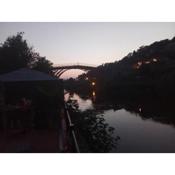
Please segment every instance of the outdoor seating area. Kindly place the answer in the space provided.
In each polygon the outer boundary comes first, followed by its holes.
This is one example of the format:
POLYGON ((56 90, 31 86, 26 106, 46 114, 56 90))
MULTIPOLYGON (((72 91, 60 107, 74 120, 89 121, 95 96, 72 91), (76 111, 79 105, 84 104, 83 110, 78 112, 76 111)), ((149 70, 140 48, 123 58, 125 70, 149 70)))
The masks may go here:
POLYGON ((28 69, 21 69, 16 71, 5 74, 0 76, 1 85, 0 92, 0 132, 0 152, 59 152, 58 142, 58 138, 59 118, 61 108, 63 104, 63 100, 61 82, 56 78, 46 74, 36 71, 28 69), (31 79, 31 76, 35 78, 31 79))

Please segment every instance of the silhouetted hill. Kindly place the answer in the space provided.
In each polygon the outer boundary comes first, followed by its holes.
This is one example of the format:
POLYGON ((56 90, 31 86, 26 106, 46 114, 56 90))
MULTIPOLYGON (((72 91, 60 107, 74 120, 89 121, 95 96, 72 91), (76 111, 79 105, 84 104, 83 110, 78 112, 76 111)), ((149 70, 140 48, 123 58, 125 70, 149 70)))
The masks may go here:
MULTIPOLYGON (((97 93, 101 93, 109 95, 109 94, 114 95, 130 98, 137 97, 137 96, 142 97, 152 96, 153 97, 175 97, 175 90, 174 92, 175 86, 175 37, 169 41, 168 39, 156 42, 148 46, 142 46, 137 50, 129 54, 119 61, 102 65, 91 71, 86 74, 91 78, 96 79, 97 93)), ((86 75, 82 75, 78 77, 80 79, 86 75)))

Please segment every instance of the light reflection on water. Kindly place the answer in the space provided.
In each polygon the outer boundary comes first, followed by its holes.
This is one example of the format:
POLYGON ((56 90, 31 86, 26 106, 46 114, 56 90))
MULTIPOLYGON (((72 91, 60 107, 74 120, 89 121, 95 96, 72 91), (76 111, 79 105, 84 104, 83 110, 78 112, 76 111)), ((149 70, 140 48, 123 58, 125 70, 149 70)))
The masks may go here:
MULTIPOLYGON (((92 100, 90 99, 83 99, 78 95, 74 93, 71 98, 71 99, 76 100, 77 100, 77 102, 79 106, 79 110, 81 111, 85 111, 89 109, 94 109, 92 100)), ((67 101, 70 95, 71 94, 67 93, 65 95, 65 101, 67 101)))
POLYGON ((150 119, 143 120, 140 116, 132 113, 132 114, 124 109, 122 109, 117 111, 109 110, 105 111, 104 116, 104 117, 109 124, 116 129, 115 132, 120 136, 121 140, 118 147, 118 152, 175 152, 175 130, 172 126, 165 124, 160 123, 150 119))
MULTIPOLYGON (((110 110, 104 110, 103 112, 103 116, 107 123, 111 126, 115 128, 115 134, 116 136, 120 136, 121 140, 120 140, 116 150, 112 150, 112 152, 175 152, 175 129, 173 126, 155 121, 151 119, 143 119, 139 114, 131 113, 124 109, 122 109, 114 111, 113 109, 108 109, 110 110)), ((79 110, 84 111, 88 109, 93 109, 95 108, 91 99, 82 99, 79 95, 75 94, 71 98, 77 100, 77 101, 79 105, 79 110)), ((65 99, 68 99, 69 94, 65 94, 65 99)), ((141 111, 141 108, 138 110, 141 111)))

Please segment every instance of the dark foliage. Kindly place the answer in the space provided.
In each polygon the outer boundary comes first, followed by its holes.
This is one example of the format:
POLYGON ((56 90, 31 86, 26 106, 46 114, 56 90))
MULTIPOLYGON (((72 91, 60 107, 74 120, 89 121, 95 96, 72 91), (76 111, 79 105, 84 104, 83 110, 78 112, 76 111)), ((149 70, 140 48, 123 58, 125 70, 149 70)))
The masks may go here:
MULTIPOLYGON (((103 95, 107 97, 111 96, 116 97, 135 99, 137 97, 145 98, 150 97, 167 99, 175 97, 175 90, 174 92, 175 86, 175 38, 169 40, 168 39, 156 42, 148 46, 143 46, 129 54, 119 61, 98 66, 96 69, 92 70, 87 73, 86 78, 88 75, 89 80, 94 79, 96 80, 96 90, 97 96, 103 95)), ((80 81, 84 75, 79 77, 80 81)))
POLYGON ((43 72, 48 73, 50 73, 51 68, 52 68, 53 63, 48 60, 44 57, 38 57, 36 62, 34 63, 32 67, 33 67, 33 69, 43 72))
POLYGON ((1 44, 0 49, 0 74, 12 71, 17 69, 26 67, 31 68, 48 73, 50 70, 53 64, 44 57, 41 57, 38 53, 34 51, 33 47, 29 46, 26 40, 24 39, 23 38, 23 32, 20 32, 13 36, 8 37, 5 42, 1 44))
POLYGON ((79 111, 77 105, 76 101, 70 99, 67 103, 69 107, 69 111, 70 111, 73 122, 75 125, 75 131, 78 137, 78 140, 81 152, 100 153, 111 152, 112 150, 113 149, 117 147, 117 144, 120 138, 119 136, 115 137, 114 136, 114 131, 115 129, 107 124, 104 118, 103 117, 103 112, 101 111, 93 110, 89 110, 82 112, 79 111))
POLYGON ((91 88, 89 82, 83 79, 80 80, 71 78, 69 79, 64 81, 64 88, 69 91, 77 92, 83 95, 84 94, 90 94, 91 92, 91 88))

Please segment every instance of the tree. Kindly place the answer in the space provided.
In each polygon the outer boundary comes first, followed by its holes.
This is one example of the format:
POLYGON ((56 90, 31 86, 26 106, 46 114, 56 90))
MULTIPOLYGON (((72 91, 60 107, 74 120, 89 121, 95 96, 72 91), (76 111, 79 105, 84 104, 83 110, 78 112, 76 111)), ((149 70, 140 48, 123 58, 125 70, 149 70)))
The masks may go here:
POLYGON ((28 68, 34 68, 41 71, 47 72, 50 70, 52 63, 44 57, 41 57, 38 53, 34 51, 33 47, 29 46, 26 40, 24 39, 23 38, 24 33, 22 32, 20 32, 13 36, 8 37, 4 43, 0 45, 0 74, 15 70, 16 69, 27 67, 28 68))
POLYGON ((33 69, 37 70, 42 72, 49 73, 52 67, 53 63, 48 60, 44 57, 38 57, 33 66, 33 69))
POLYGON ((17 69, 23 67, 28 67, 34 60, 35 59, 34 56, 35 55, 32 49, 32 47, 29 47, 26 40, 23 39, 23 33, 21 32, 14 36, 8 37, 5 42, 4 42, 0 48, 0 73, 2 73, 17 69))

